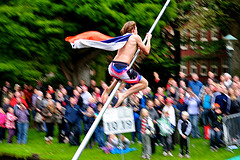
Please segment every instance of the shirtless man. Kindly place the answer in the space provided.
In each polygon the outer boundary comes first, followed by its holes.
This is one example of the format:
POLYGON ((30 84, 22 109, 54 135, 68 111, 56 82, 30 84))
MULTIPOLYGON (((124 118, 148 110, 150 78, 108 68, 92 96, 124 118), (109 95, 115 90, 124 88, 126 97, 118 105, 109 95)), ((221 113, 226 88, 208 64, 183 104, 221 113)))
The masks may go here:
POLYGON ((136 71, 129 67, 129 65, 135 54, 138 48, 145 54, 148 55, 150 51, 151 45, 150 41, 152 36, 151 34, 147 34, 147 43, 148 44, 144 45, 141 38, 138 34, 136 23, 133 21, 129 21, 124 24, 124 25, 120 32, 123 35, 127 33, 132 34, 129 38, 127 42, 122 48, 118 50, 117 54, 111 63, 108 68, 109 74, 113 77, 118 78, 113 81, 111 85, 105 89, 102 95, 103 104, 104 103, 105 103, 107 99, 109 94, 116 85, 118 81, 117 79, 121 79, 127 83, 134 84, 126 91, 122 93, 118 93, 118 100, 115 106, 113 107, 118 107, 126 97, 143 89, 147 87, 148 86, 148 82, 143 76, 139 75, 136 71))

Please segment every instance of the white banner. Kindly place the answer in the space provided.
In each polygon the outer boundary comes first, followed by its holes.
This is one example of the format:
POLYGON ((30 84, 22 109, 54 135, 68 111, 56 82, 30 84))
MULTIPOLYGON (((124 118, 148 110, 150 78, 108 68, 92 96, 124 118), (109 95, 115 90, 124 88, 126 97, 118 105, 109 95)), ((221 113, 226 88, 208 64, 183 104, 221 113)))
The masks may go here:
POLYGON ((133 114, 133 110, 132 108, 124 107, 119 107, 117 108, 108 108, 104 114, 103 117, 103 122, 104 130, 105 134, 115 134, 131 132, 135 132, 135 126, 133 114))

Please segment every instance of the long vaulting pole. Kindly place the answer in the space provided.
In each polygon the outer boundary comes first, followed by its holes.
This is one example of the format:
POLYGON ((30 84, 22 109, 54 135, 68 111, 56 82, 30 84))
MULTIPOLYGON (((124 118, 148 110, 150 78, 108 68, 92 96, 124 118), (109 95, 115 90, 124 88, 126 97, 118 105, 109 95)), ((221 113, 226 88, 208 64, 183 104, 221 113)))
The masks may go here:
MULTIPOLYGON (((78 149, 75 154, 72 160, 78 160, 83 150, 87 144, 89 140, 94 132, 102 117, 109 105, 116 93, 122 82, 123 81, 119 80, 115 87, 108 98, 102 109, 92 125, 87 134, 84 138, 78 149)), ((150 29, 148 33, 151 34, 164 12, 165 12, 166 8, 170 2, 172 0, 167 0, 167 1, 163 7, 155 21, 150 29)), ((140 51, 140 49, 138 49, 135 54, 129 66, 132 67, 136 59, 137 58, 140 51)), ((143 41, 144 45, 146 43, 147 39, 147 37, 145 37, 143 41)))

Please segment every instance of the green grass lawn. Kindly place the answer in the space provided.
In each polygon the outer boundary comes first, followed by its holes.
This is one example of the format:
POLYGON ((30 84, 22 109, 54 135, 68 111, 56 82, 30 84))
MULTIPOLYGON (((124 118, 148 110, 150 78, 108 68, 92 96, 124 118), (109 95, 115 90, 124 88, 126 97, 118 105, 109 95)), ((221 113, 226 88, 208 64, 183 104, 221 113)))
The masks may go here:
MULTIPOLYGON (((57 143, 57 138, 54 138, 53 144, 47 145, 44 139, 45 133, 41 132, 41 134, 34 129, 30 129, 28 133, 28 141, 26 145, 17 145, 15 136, 13 144, 7 144, 5 139, 0 146, 0 153, 3 154, 7 153, 8 154, 14 155, 17 157, 26 157, 30 156, 34 153, 38 154, 42 159, 61 160, 71 160, 78 147, 74 146, 70 146, 69 144, 61 144, 57 143)), ((214 152, 210 151, 209 146, 209 141, 204 139, 190 139, 190 153, 191 159, 215 159, 219 160, 226 159, 240 155, 240 149, 234 150, 234 154, 230 152, 221 147, 218 152, 214 152)), ((86 160, 122 160, 121 155, 106 154, 101 150, 94 146, 92 150, 88 148, 83 151, 79 159, 86 160)), ((162 154, 162 147, 160 146, 156 147, 156 153, 152 155, 152 160, 159 160, 178 159, 179 149, 179 145, 176 145, 175 150, 171 153, 173 153, 174 157, 164 157, 162 154)), ((131 152, 124 155, 124 160, 136 160, 141 159, 142 147, 140 144, 136 143, 129 147, 136 147, 138 150, 131 152)), ((130 134, 126 134, 127 137, 130 138, 130 134)))

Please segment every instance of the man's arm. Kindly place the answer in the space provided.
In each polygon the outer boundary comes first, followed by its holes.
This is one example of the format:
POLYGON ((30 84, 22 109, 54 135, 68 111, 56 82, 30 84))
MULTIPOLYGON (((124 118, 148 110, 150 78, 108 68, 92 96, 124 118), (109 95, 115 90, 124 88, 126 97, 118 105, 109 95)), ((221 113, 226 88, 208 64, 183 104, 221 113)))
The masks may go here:
POLYGON ((144 45, 140 36, 138 35, 136 35, 135 40, 136 38, 136 42, 138 46, 140 49, 141 50, 145 53, 144 54, 148 55, 150 51, 151 45, 150 41, 152 36, 151 34, 147 34, 147 43, 148 44, 144 45))

